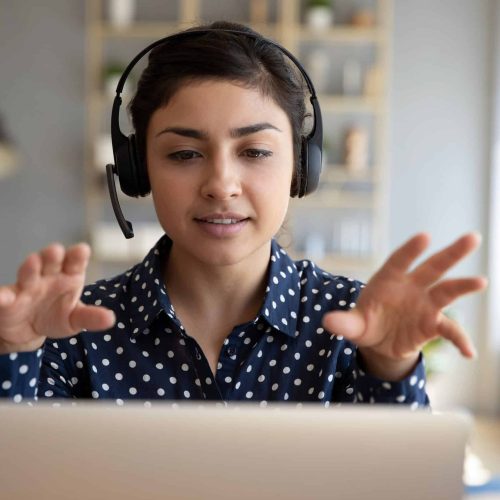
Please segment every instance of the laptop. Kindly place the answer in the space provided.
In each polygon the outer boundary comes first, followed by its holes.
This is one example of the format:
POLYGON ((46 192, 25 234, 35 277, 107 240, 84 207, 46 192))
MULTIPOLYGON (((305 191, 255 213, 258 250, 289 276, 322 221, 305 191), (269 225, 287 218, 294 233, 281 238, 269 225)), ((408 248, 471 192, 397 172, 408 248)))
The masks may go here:
POLYGON ((153 499, 313 499, 456 500, 463 497, 462 475, 465 445, 473 419, 466 414, 450 413, 435 414, 392 407, 355 406, 334 407, 279 405, 262 408, 246 404, 224 407, 197 405, 154 404, 147 409, 142 405, 111 406, 95 403, 63 404, 59 407, 45 406, 0 405, 0 499, 153 499))

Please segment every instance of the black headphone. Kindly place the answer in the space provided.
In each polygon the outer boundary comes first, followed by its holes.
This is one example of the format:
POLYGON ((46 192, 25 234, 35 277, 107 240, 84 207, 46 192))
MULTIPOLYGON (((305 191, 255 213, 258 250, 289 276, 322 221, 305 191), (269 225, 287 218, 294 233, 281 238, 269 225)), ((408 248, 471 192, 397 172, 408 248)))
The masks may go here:
POLYGON ((312 129, 308 135, 302 138, 302 143, 300 157, 300 170, 298 178, 298 189, 292 196, 302 197, 313 192, 318 186, 322 165, 322 152, 323 130, 321 113, 315 90, 311 80, 303 67, 295 57, 286 49, 277 43, 255 33, 228 29, 198 29, 189 31, 185 31, 165 37, 154 42, 138 53, 125 69, 117 85, 116 94, 113 102, 111 118, 111 131, 112 145, 115 165, 108 164, 106 168, 108 187, 112 205, 116 218, 125 237, 131 239, 134 235, 131 223, 125 219, 119 203, 114 179, 114 175, 118 175, 121 191, 131 197, 147 196, 150 191, 150 185, 146 167, 141 159, 136 142, 135 133, 127 137, 122 133, 119 123, 119 110, 122 102, 121 94, 128 75, 140 59, 154 48, 159 45, 169 41, 206 34, 210 32, 217 31, 232 33, 263 41, 277 48, 291 60, 303 76, 311 95, 310 100, 313 112, 313 124, 312 129))

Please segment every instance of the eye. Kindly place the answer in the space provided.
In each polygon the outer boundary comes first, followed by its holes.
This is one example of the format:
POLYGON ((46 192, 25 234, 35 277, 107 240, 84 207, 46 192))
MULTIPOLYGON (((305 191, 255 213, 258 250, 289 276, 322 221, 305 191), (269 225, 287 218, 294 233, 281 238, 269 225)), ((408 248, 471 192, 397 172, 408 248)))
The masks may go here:
POLYGON ((190 150, 182 150, 169 154, 168 157, 169 159, 182 162, 183 161, 187 161, 192 160, 201 156, 198 152, 190 150))
POLYGON ((272 156, 273 152, 268 150, 254 149, 248 149, 243 152, 243 155, 249 158, 260 159, 260 158, 264 158, 272 156))

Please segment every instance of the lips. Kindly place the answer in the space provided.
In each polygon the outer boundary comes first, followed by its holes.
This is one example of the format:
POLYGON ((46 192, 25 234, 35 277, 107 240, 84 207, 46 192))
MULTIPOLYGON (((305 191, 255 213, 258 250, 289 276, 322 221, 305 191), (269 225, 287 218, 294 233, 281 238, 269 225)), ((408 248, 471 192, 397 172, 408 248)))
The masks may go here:
POLYGON ((250 218, 238 213, 222 212, 224 213, 211 213, 199 217, 195 217, 194 220, 202 230, 204 234, 213 238, 229 238, 234 237, 242 231, 250 218))

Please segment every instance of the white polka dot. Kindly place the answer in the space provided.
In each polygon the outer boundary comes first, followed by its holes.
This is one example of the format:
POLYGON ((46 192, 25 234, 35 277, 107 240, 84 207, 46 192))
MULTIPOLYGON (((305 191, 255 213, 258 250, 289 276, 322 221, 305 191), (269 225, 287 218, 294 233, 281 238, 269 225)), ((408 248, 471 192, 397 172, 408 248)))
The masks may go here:
POLYGON ((343 354, 350 355, 351 355, 353 351, 352 350, 352 349, 348 347, 346 348, 345 348, 343 352, 345 353, 343 354))
POLYGON ((389 382, 383 382, 382 385, 382 387, 388 390, 389 390, 393 387, 392 386, 389 382))
POLYGON ((252 398, 253 394, 253 392, 252 391, 248 391, 245 396, 246 396, 247 400, 248 399, 252 398))
POLYGON ((232 382, 232 378, 230 376, 226 376, 228 377, 225 377, 224 381, 227 383, 231 383, 232 382))
POLYGON ((419 389, 423 389, 423 388, 425 384, 425 380, 423 379, 421 379, 418 383, 418 387, 419 389))
POLYGON ((144 374, 143 376, 143 380, 144 382, 148 382, 152 379, 151 378, 149 374, 144 374))
POLYGON ((411 380, 409 382, 411 386, 413 386, 417 384, 418 378, 417 376, 413 375, 410 379, 411 380))
POLYGON ((115 375, 115 379, 117 380, 121 380, 123 379, 123 375, 120 373, 116 373, 115 375))
POLYGON ((322 391, 321 390, 318 394, 318 399, 323 399, 325 395, 326 394, 322 391))
POLYGON ((132 361, 129 361, 129 367, 131 368, 135 368, 136 366, 136 362, 134 360, 130 360, 132 361))
POLYGON ((102 384, 102 388, 104 391, 108 391, 109 389, 109 385, 105 383, 102 384))
POLYGON ((406 396, 404 395, 400 395, 396 397, 396 401, 400 403, 402 403, 406 400, 406 396))
POLYGON ((264 382, 265 378, 265 375, 261 374, 258 378, 258 382, 264 382))
POLYGON ((130 387, 129 389, 129 393, 132 395, 136 395, 137 393, 137 389, 134 387, 130 387))
POLYGON ((91 395, 93 399, 98 399, 99 397, 99 393, 96 391, 92 391, 91 395))
POLYGON ((165 390, 163 388, 159 388, 157 391, 157 394, 160 396, 164 396, 165 394, 165 390))
POLYGON ((36 383, 37 385, 37 379, 35 377, 30 380, 29 385, 31 387, 35 387, 36 383))
POLYGON ((5 380, 2 384, 1 386, 3 390, 9 390, 12 386, 12 382, 9 380, 5 380))
POLYGON ((185 398, 190 398, 190 392, 187 390, 185 390, 184 393, 183 392, 185 398))
POLYGON ((305 323, 309 323, 310 322, 310 318, 308 316, 304 316, 303 318, 303 322, 305 323))
POLYGON ((286 374, 290 373, 290 368, 288 367, 284 367, 283 369, 283 373, 286 374))
POLYGON ((181 370, 187 372, 189 370, 189 366, 185 363, 184 362, 181 366, 181 370))
POLYGON ((105 366, 109 366, 110 363, 108 359, 104 358, 102 360, 102 364, 105 366))
POLYGON ((294 380, 294 385, 296 386, 300 386, 302 382, 301 379, 298 378, 294 380))

